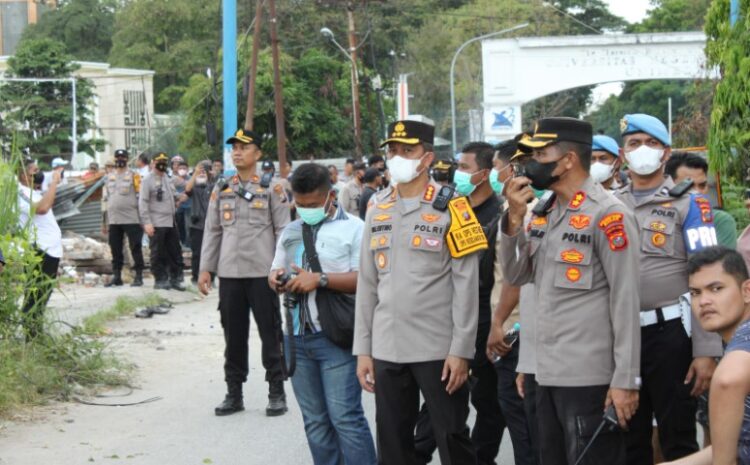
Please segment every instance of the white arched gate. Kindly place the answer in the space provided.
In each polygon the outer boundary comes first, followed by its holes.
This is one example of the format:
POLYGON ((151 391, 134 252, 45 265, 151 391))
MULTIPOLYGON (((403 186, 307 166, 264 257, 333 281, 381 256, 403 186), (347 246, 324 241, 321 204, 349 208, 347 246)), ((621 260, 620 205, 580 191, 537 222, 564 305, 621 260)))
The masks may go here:
POLYGON ((660 79, 692 79, 718 76, 717 70, 706 70, 704 51, 706 38, 701 32, 544 37, 533 37, 482 41, 484 105, 483 130, 485 140, 504 140, 522 131, 521 105, 537 98, 567 89, 609 82, 660 79))

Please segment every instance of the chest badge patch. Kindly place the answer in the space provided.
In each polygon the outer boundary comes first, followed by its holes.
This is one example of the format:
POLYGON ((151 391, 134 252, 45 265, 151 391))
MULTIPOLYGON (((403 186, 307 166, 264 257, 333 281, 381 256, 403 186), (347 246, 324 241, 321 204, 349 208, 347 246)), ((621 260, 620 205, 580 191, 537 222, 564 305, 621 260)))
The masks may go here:
POLYGON ((391 220, 392 216, 387 214, 381 214, 373 217, 373 221, 376 222, 381 222, 391 220))
POLYGON ((378 267, 378 268, 383 269, 387 266, 387 258, 384 252, 379 252, 376 257, 376 263, 378 267))
POLYGON ((655 232, 651 237, 651 241, 653 245, 660 248, 664 246, 666 242, 666 236, 659 232, 655 232))
POLYGON ((666 224, 661 222, 651 222, 649 226, 651 230, 659 232, 664 232, 666 229, 666 224))
POLYGON ((569 267, 566 271, 566 278, 571 282, 575 282, 579 281, 582 275, 580 269, 576 267, 569 267))
POLYGON ((440 215, 436 214, 428 214, 426 213, 421 215, 421 218, 425 221, 429 223, 432 223, 440 219, 440 215))
POLYGON ((571 217, 569 221, 569 225, 578 230, 581 230, 586 228, 590 225, 591 217, 587 215, 579 214, 581 215, 575 215, 571 217))
POLYGON ((226 221, 230 221, 232 219, 232 215, 231 211, 224 211, 223 215, 223 219, 226 221))
POLYGON ((396 203, 392 202, 388 202, 390 203, 378 204, 377 207, 378 209, 383 210, 387 210, 391 209, 394 205, 396 203))
POLYGON ((422 243, 422 237, 418 235, 414 235, 411 242, 412 246, 416 248, 420 247, 422 243))
POLYGON ((578 264, 582 263, 584 258, 584 254, 579 251, 575 249, 569 249, 561 252, 561 258, 565 263, 578 264))

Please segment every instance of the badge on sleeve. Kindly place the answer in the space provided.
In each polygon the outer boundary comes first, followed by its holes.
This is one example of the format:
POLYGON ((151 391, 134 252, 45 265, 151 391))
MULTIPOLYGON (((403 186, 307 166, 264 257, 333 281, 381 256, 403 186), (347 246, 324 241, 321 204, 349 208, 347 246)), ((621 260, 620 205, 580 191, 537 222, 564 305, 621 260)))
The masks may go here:
POLYGON ((615 212, 605 216, 598 224, 599 228, 604 232, 609 242, 609 246, 612 251, 618 251, 626 249, 628 244, 628 241, 623 222, 624 217, 623 213, 615 212))
POLYGON ((480 250, 485 250, 488 246, 487 240, 481 225, 478 221, 474 213, 465 197, 460 197, 454 199, 449 202, 449 209, 451 216, 451 223, 450 228, 446 236, 446 240, 450 253, 453 258, 459 258, 480 250))

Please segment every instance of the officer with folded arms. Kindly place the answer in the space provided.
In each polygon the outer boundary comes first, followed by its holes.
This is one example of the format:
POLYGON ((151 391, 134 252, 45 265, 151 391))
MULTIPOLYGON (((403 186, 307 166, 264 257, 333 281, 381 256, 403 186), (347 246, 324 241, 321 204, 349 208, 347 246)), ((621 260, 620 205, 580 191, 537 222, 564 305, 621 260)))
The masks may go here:
POLYGON ((219 308, 226 344, 224 369, 227 392, 225 399, 214 411, 219 417, 244 410, 242 387, 248 376, 248 345, 250 308, 257 325, 262 342, 262 362, 266 372, 266 380, 269 384, 269 402, 265 412, 267 416, 283 415, 287 410, 284 388, 280 346, 281 332, 278 296, 270 287, 266 278, 271 267, 277 242, 283 229, 289 222, 288 201, 282 184, 274 179, 262 178, 256 174, 257 161, 262 157, 260 136, 252 131, 240 129, 226 142, 232 145, 232 159, 238 173, 226 181, 218 180, 211 196, 206 214, 198 282, 200 291, 207 296, 211 288, 212 272, 219 276, 219 308))
POLYGON ((690 315, 687 262, 689 254, 717 243, 710 201, 703 195, 691 192, 692 182, 684 182, 676 186, 670 178, 664 176, 664 165, 670 154, 670 136, 664 124, 655 117, 643 113, 624 116, 621 125, 623 141, 622 155, 630 170, 631 184, 617 192, 617 197, 635 214, 640 238, 639 259, 640 329, 642 341, 641 370, 643 381, 640 406, 631 423, 628 438, 628 465, 653 464, 652 433, 652 418, 656 417, 660 445, 665 460, 675 460, 697 451, 695 416, 696 412, 696 398, 708 389, 716 363, 713 358, 722 355, 721 341, 718 335, 706 333, 690 315))
MULTIPOLYGON (((604 408, 614 405, 620 425, 624 427, 635 411, 638 404, 640 336, 638 329, 638 302, 637 273, 638 239, 633 215, 589 176, 591 157, 592 129, 589 123, 571 118, 546 118, 539 121, 532 138, 519 141, 519 147, 533 154, 525 166, 525 175, 513 178, 505 188, 510 210, 501 219, 501 256, 505 278, 513 286, 535 282, 536 300, 537 407, 541 464, 573 465, 601 420, 604 408), (549 189, 557 196, 556 202, 540 199, 526 233, 523 228, 528 203, 534 199, 532 188, 549 189)), ((623 432, 607 431, 594 442, 581 464, 624 465, 627 457, 623 432)))
POLYGON ((434 125, 405 120, 391 123, 388 130, 388 163, 395 186, 391 186, 374 195, 366 217, 357 286, 353 353, 358 356, 357 375, 362 388, 375 394, 379 459, 382 464, 395 465, 420 463, 415 451, 414 434, 421 393, 427 405, 442 464, 475 464, 476 459, 467 428, 469 389, 466 383, 470 361, 474 358, 478 315, 478 251, 487 249, 487 240, 466 197, 454 198, 452 187, 442 187, 429 179, 429 168, 435 156, 433 147, 434 125))

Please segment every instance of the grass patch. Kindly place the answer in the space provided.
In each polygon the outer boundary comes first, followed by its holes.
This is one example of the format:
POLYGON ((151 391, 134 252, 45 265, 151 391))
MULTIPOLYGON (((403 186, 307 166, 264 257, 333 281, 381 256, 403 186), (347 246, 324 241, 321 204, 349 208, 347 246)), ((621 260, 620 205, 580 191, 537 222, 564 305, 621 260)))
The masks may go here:
POLYGON ((82 323, 83 332, 92 335, 102 335, 106 333, 105 325, 111 321, 125 315, 132 314, 136 309, 149 306, 156 306, 161 304, 168 303, 167 299, 155 293, 150 293, 140 298, 135 298, 123 296, 118 297, 113 306, 85 318, 82 323))
POLYGON ((157 294, 151 293, 141 298, 119 296, 112 307, 100 311, 86 318, 80 326, 75 326, 63 334, 47 334, 27 343, 21 337, 0 338, 0 418, 21 407, 43 404, 51 400, 68 400, 73 393, 84 388, 97 389, 128 385, 132 365, 121 361, 108 347, 106 341, 99 337, 106 333, 105 324, 119 317, 129 314, 142 307, 162 304, 169 301, 157 294))

